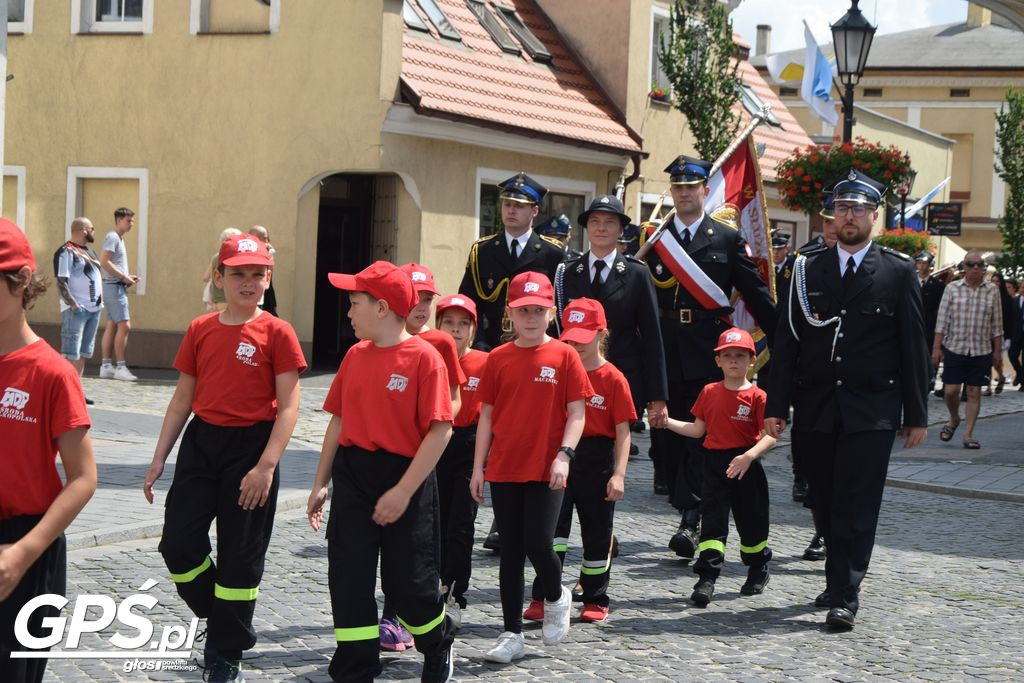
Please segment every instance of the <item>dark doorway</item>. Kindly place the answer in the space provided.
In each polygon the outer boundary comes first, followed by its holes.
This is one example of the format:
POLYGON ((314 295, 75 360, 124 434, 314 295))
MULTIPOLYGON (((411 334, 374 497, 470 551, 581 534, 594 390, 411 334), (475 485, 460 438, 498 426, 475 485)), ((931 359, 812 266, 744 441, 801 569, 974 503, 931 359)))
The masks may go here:
POLYGON ((322 180, 317 239, 313 342, 313 364, 316 369, 336 369, 347 351, 357 340, 347 316, 349 301, 347 294, 333 287, 326 278, 329 272, 355 273, 370 265, 374 177, 369 175, 340 174, 322 180))

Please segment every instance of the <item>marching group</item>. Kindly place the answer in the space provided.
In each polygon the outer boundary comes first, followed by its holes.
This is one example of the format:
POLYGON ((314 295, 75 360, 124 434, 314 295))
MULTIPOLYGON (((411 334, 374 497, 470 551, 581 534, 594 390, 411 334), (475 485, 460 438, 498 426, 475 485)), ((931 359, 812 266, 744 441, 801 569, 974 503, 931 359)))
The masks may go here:
MULTIPOLYGON (((910 258, 875 245, 869 235, 886 186, 851 169, 822 198, 827 231, 777 270, 778 305, 739 231, 703 212, 711 163, 682 155, 668 167, 674 213, 666 219, 643 262, 621 249, 630 220, 616 195, 597 196, 576 222, 588 235, 589 251, 578 255, 532 229, 546 189, 523 173, 500 184, 503 231, 474 242, 459 293, 440 298, 428 267, 377 262, 357 274, 330 274, 330 282, 346 294, 357 342, 344 357, 323 406, 330 417, 306 512, 314 531, 326 524, 329 587, 336 645, 328 670, 334 680, 371 680, 381 672, 380 649, 413 646, 424 655, 423 680, 449 680, 453 671, 453 644, 467 604, 476 511, 488 484, 500 548, 501 633, 484 659, 507 664, 524 656, 523 619, 540 621, 542 642, 556 644, 568 633, 573 595, 561 578, 573 512, 579 519, 584 550, 579 583, 583 622, 601 622, 608 616, 614 504, 623 497, 632 430, 646 410, 657 482, 681 516, 668 547, 695 563, 694 605, 709 605, 723 563, 731 511, 748 573, 740 594, 759 595, 770 581, 768 487, 760 460, 793 418, 793 464, 807 484, 806 504, 813 511, 817 558, 826 555, 825 588, 815 600, 831 629, 852 629, 872 549, 888 458, 898 431, 911 448, 926 438, 928 359, 920 285, 910 258), (763 332, 758 339, 729 323, 734 288, 763 332), (748 379, 765 344, 773 356, 757 387, 748 379), (523 612, 527 558, 536 572, 529 605, 523 612), (380 619, 375 596, 378 561, 385 605, 380 619)), ((241 654, 257 642, 252 620, 274 518, 279 461, 297 420, 303 355, 291 325, 261 310, 274 262, 267 241, 251 234, 226 234, 209 275, 224 294, 224 306, 192 321, 173 364, 180 374, 143 487, 147 501, 182 430, 159 549, 181 597, 206 624, 204 658, 213 680, 241 680, 241 654), (213 556, 208 529, 216 518, 219 534, 213 556)), ((4 680, 41 680, 45 659, 11 659, 14 616, 31 596, 64 589, 63 531, 95 489, 96 475, 79 375, 30 330, 23 311, 41 291, 31 249, 19 227, 0 221, 0 379, 6 391, 0 411, 0 436, 18 453, 0 490, 0 583, 0 665, 4 680), (53 464, 59 453, 69 482, 62 486, 53 464)), ((47 610, 36 610, 26 628, 37 634, 47 610)))

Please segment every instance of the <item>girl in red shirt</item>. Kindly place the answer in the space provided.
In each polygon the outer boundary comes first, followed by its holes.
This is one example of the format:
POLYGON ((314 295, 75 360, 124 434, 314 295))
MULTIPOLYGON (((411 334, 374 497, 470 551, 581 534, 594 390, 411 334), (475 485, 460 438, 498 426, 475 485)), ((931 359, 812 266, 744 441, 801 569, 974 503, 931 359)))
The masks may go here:
MULTIPOLYGON (((609 610, 608 588, 610 576, 612 531, 615 502, 622 499, 631 439, 630 425, 637 418, 628 383, 623 374, 603 357, 608 335, 607 322, 602 304, 594 299, 580 298, 569 304, 563 312, 561 340, 573 347, 579 355, 594 391, 586 405, 586 421, 582 437, 577 448, 577 456, 570 464, 570 472, 555 533, 554 547, 563 564, 571 527, 573 507, 578 511, 583 545, 583 560, 580 581, 584 606, 579 618, 586 622, 600 622, 606 618, 609 610)), ((540 582, 534 581, 533 600, 523 616, 528 620, 542 620, 544 613, 540 582)))
POLYGON ((488 353, 470 348, 474 340, 477 322, 476 306, 472 300, 459 294, 442 298, 437 305, 436 324, 441 333, 449 335, 456 345, 460 365, 466 378, 461 387, 461 408, 455 416, 452 437, 436 468, 439 496, 441 539, 440 571, 442 590, 446 595, 446 611, 456 628, 461 627, 461 611, 467 604, 464 596, 471 576, 471 563, 477 505, 469 491, 480 406, 479 385, 488 353))
POLYGON ((516 339, 490 352, 480 384, 481 406, 471 485, 472 497, 482 503, 484 479, 491 484, 492 506, 502 544, 499 575, 504 631, 484 659, 505 663, 525 656, 522 623, 525 559, 528 555, 538 576, 546 603, 542 632, 544 644, 556 644, 568 633, 571 592, 561 584, 561 564, 551 544, 571 461, 584 428, 585 401, 593 392, 578 355, 566 344, 546 336, 554 313, 553 287, 545 275, 529 271, 514 277, 508 287, 508 307, 516 339))

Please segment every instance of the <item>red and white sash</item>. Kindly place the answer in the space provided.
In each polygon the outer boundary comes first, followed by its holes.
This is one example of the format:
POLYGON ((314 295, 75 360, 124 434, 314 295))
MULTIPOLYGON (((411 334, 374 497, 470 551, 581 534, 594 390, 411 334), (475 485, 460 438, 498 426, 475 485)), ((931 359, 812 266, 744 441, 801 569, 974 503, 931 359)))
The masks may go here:
POLYGON ((653 247, 662 261, 685 289, 707 310, 730 307, 730 300, 721 289, 693 260, 678 241, 671 230, 666 229, 653 247))

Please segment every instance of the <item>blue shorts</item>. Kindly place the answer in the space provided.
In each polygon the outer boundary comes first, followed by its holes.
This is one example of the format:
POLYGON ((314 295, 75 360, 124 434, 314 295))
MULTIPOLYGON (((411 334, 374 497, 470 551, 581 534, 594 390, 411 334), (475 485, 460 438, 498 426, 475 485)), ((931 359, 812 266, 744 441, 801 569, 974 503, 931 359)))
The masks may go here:
POLYGON ((130 320, 128 298, 126 292, 126 288, 120 283, 103 281, 102 285, 103 301, 106 309, 108 321, 119 322, 130 320))
POLYGON ((963 355, 955 353, 943 348, 943 371, 942 380, 945 385, 955 385, 964 384, 970 386, 987 386, 990 381, 990 372, 993 356, 989 354, 974 356, 963 355))
POLYGON ((75 310, 69 309, 62 311, 61 340, 61 355, 69 360, 74 361, 80 358, 92 358, 96 334, 102 308, 91 313, 82 308, 75 310))

